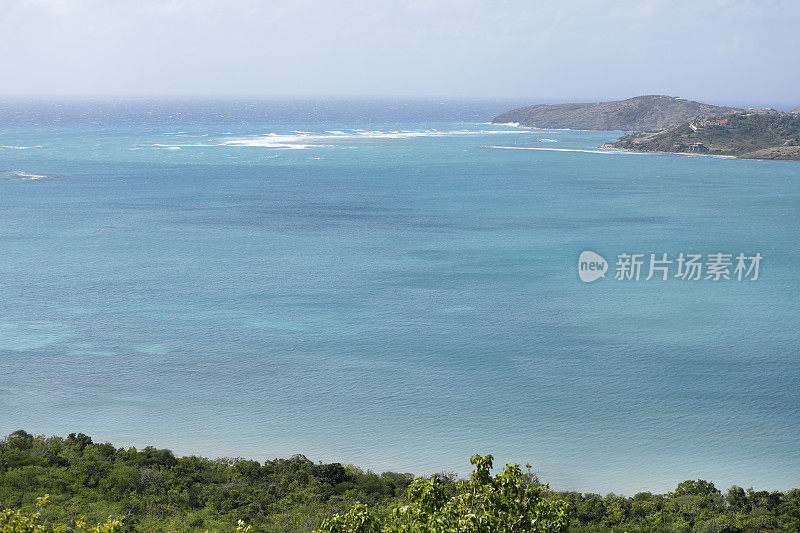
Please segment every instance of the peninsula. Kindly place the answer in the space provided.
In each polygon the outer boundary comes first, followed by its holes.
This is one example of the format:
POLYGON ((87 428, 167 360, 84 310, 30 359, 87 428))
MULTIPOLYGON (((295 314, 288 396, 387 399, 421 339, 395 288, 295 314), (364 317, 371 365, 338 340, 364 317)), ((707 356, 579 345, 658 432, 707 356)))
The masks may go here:
POLYGON ((692 119, 679 126, 668 128, 652 133, 633 133, 622 137, 615 142, 604 144, 603 148, 653 152, 688 153, 736 157, 746 159, 800 160, 800 114, 792 113, 782 113, 772 110, 763 110, 737 113, 714 117, 692 119))
POLYGON ((509 111, 494 118, 492 123, 513 123, 523 126, 550 129, 567 129, 639 131, 655 131, 681 124, 696 117, 705 117, 729 114, 743 111, 742 109, 706 104, 677 97, 658 95, 645 95, 617 101, 526 106, 509 111))

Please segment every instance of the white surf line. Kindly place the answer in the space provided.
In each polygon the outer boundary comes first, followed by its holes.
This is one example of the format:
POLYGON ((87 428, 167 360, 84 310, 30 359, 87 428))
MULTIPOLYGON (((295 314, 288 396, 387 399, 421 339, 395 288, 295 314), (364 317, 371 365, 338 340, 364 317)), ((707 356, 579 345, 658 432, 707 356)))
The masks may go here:
POLYGON ((498 149, 519 150, 549 151, 566 152, 577 152, 614 155, 623 154, 651 155, 650 154, 639 152, 632 152, 617 150, 601 150, 581 149, 559 148, 533 147, 498 146, 496 144, 491 146, 484 146, 484 148, 498 149))
POLYGON ((390 131, 376 130, 372 131, 360 130, 329 130, 321 134, 309 134, 305 133, 285 134, 273 133, 221 140, 217 144, 199 143, 153 144, 148 146, 175 150, 186 147, 210 147, 214 146, 298 149, 326 147, 336 147, 342 145, 323 144, 323 142, 337 142, 343 140, 347 141, 367 139, 401 139, 423 137, 449 137, 531 133, 527 132, 500 130, 456 130, 442 131, 434 129, 425 130, 394 130, 390 131))
POLYGON ((0 174, 5 174, 11 177, 6 178, 0 177, 0 181, 13 181, 34 180, 45 179, 51 177, 51 176, 43 174, 39 174, 23 171, 14 171, 9 170, 5 171, 0 171, 0 174))
POLYGON ((614 155, 619 154, 650 156, 666 156, 689 157, 699 157, 725 159, 737 159, 736 156, 728 155, 707 154, 672 152, 664 152, 658 151, 646 152, 630 150, 614 149, 596 149, 598 150, 584 149, 552 148, 534 147, 500 146, 494 145, 492 146, 483 146, 483 148, 499 149, 518 150, 550 151, 571 152, 577 152, 614 155))

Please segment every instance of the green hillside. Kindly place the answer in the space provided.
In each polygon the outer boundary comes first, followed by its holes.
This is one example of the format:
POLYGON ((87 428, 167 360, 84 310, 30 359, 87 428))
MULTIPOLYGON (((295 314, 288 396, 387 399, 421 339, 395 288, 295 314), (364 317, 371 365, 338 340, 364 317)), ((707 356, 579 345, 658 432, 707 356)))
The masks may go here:
POLYGON ((759 111, 731 114, 719 117, 692 120, 681 125, 654 133, 636 133, 625 136, 614 142, 603 147, 630 150, 681 153, 693 153, 755 159, 800 160, 800 115, 774 112, 759 111))

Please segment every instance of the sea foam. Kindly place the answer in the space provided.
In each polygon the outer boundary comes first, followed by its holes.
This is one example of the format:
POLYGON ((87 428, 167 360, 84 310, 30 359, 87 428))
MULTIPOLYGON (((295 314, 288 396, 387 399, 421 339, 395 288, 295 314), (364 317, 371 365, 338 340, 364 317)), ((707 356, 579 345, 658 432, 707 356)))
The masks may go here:
POLYGON ((562 152, 577 152, 612 155, 626 154, 649 155, 641 152, 634 152, 620 151, 596 149, 595 150, 589 149, 554 148, 536 147, 501 146, 494 145, 492 146, 487 146, 484 148, 496 149, 519 150, 547 151, 562 152))
POLYGON ((277 149, 300 149, 341 146, 340 142, 367 139, 400 139, 424 137, 439 137, 520 134, 528 133, 527 131, 501 130, 479 130, 475 131, 466 129, 443 131, 435 129, 411 130, 372 130, 354 129, 352 130, 328 130, 323 133, 313 133, 294 131, 289 134, 273 133, 222 140, 217 144, 203 143, 159 144, 150 145, 157 148, 176 149, 188 147, 209 147, 216 146, 239 147, 255 147, 277 149))
POLYGON ((4 181, 14 181, 33 180, 37 180, 42 179, 50 177, 43 174, 39 174, 22 171, 2 171, 0 174, 4 174, 10 177, 4 179, 4 181))

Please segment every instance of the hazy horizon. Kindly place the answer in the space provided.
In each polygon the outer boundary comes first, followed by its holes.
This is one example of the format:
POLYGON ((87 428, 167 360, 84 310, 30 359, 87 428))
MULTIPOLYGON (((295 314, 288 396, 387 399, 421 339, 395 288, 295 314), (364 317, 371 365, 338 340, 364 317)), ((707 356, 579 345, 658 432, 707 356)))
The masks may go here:
POLYGON ((0 66, 9 81, 0 88, 0 97, 70 98, 75 97, 296 97, 335 98, 348 97, 506 99, 528 104, 622 99, 643 94, 667 94, 711 103, 789 108, 799 104, 800 69, 792 68, 800 41, 800 5, 783 0, 751 1, 668 2, 664 0, 608 2, 571 1, 559 4, 523 2, 397 0, 373 3, 302 0, 288 4, 247 0, 122 0, 111 4, 95 0, 15 0, 0 16, 0 29, 12 47, 0 59, 0 66))
MULTIPOLYGON (((30 104, 48 104, 60 105, 66 103, 123 103, 127 102, 156 103, 225 102, 289 102, 330 103, 354 101, 411 103, 415 102, 456 104, 463 103, 483 103, 506 104, 502 111, 518 107, 541 104, 582 103, 621 100, 643 95, 635 95, 612 97, 595 96, 568 98, 533 96, 504 97, 491 95, 470 97, 446 95, 313 95, 269 95, 253 95, 151 94, 119 94, 97 95, 82 94, 68 95, 0 95, 0 104, 16 104, 23 102, 30 104)), ((707 104, 754 109, 773 109, 784 112, 790 112, 799 106, 796 102, 737 101, 706 99, 700 99, 674 94, 666 95, 700 101, 707 104)))

